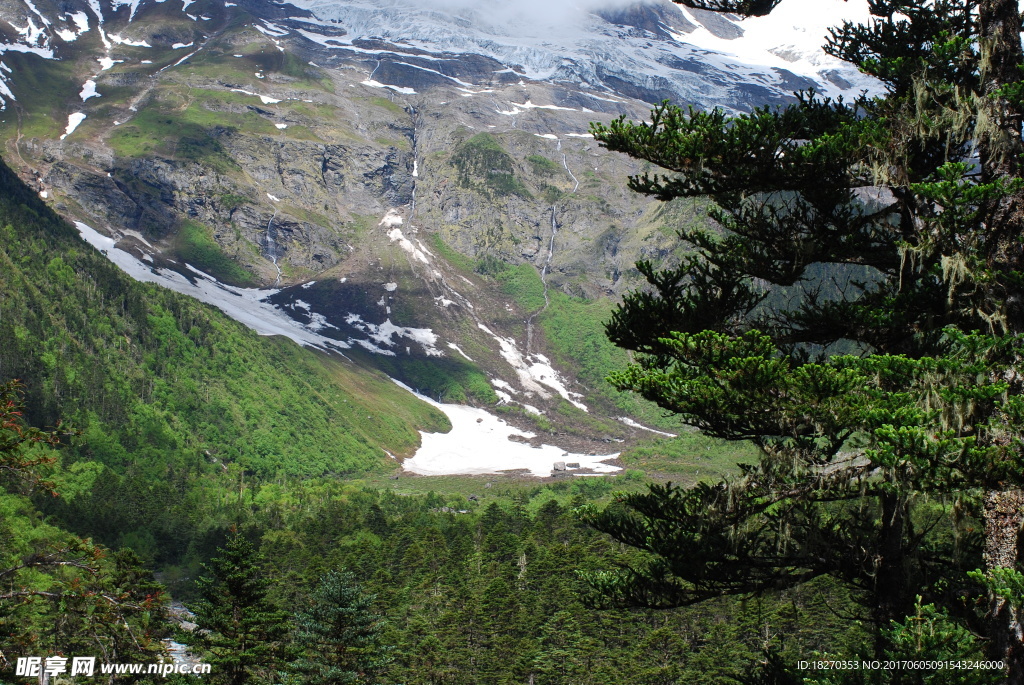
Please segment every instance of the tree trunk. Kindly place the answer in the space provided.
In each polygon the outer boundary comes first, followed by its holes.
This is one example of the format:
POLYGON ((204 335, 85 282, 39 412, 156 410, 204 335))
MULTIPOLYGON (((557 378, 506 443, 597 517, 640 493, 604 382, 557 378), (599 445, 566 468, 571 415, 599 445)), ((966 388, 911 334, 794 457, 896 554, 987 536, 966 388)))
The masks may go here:
MULTIPOLYGON (((1024 513, 1024 491, 1020 490, 990 491, 985 495, 985 562, 988 570, 999 568, 1016 568, 1019 556, 1020 534, 1024 513)), ((1008 685, 1024 685, 1024 623, 1017 607, 1007 599, 993 594, 990 598, 990 607, 988 617, 991 634, 989 653, 991 659, 1004 661, 1008 669, 1008 685)))
POLYGON ((895 494, 886 494, 881 496, 882 518, 878 547, 880 554, 876 562, 875 589, 876 602, 873 619, 876 625, 875 636, 875 657, 882 660, 885 642, 882 636, 884 630, 890 628, 893 620, 902 620, 906 614, 908 597, 907 586, 905 537, 908 509, 908 503, 905 497, 895 494))
MULTIPOLYGON (((980 50, 982 85, 980 108, 984 113, 977 131, 977 139, 982 181, 987 182, 1003 179, 1009 182, 1021 176, 1022 168, 1024 109, 1018 99, 1008 97, 1005 88, 1021 81, 1024 62, 1024 50, 1021 43, 1022 18, 1017 0, 982 0, 979 6, 980 50)), ((989 265, 1004 272, 1024 268, 1024 253, 1019 242, 1021 226, 1024 221, 1024 191, 1016 190, 999 201, 988 223, 990 245, 987 256, 989 265)), ((1014 289, 990 293, 994 300, 1002 302, 1002 326, 1006 334, 1024 333, 1024 297, 1014 289)))
MULTIPOLYGON (((987 109, 989 123, 977 133, 983 180, 1012 179, 1020 177, 1022 144, 1021 131, 1024 114, 1020 105, 1004 95, 1003 87, 1020 81, 1024 55, 1021 42, 1022 21, 1018 0, 981 0, 979 7, 981 66, 983 82, 982 107, 987 109)), ((1024 490, 990 490, 985 497, 985 564, 988 571, 1000 568, 1014 569, 1018 566, 1024 508, 1024 490)), ((1012 602, 992 594, 988 617, 991 641, 989 647, 989 658, 1005 661, 1008 669, 1008 684, 1024 685, 1024 627, 1021 616, 1012 602)), ((991 229, 994 234, 988 258, 991 264, 1002 270, 1020 269, 1023 261, 1019 238, 1024 200, 1020 191, 1003 199, 994 214, 991 229)), ((1004 329, 1007 334, 1021 334, 1024 321, 1024 305, 1019 293, 995 293, 1003 302, 1004 329)))

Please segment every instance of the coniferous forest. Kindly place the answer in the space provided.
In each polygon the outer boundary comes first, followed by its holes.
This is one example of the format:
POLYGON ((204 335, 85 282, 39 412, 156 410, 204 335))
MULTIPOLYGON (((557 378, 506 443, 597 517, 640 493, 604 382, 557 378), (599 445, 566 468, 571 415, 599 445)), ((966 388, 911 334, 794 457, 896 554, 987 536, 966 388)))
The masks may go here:
MULTIPOLYGON (((876 24, 834 28, 826 50, 879 80, 884 93, 841 102, 803 91, 792 105, 734 117, 662 103, 647 122, 617 121, 591 129, 603 147, 646 161, 656 170, 625 180, 632 190, 660 199, 699 198, 710 206, 707 224, 675 227, 687 250, 680 262, 637 264, 648 285, 626 296, 607 323, 607 336, 634 360, 609 379, 619 390, 640 395, 721 444, 751 444, 755 455, 725 475, 686 486, 623 476, 553 481, 437 481, 436 490, 390 480, 375 465, 381 449, 407 450, 421 430, 444 430, 444 415, 410 399, 383 375, 370 382, 329 356, 257 334, 188 298, 134 282, 86 244, 5 167, 0 167, 0 477, 0 678, 7 683, 19 656, 99 653, 109 662, 154 662, 174 640, 212 669, 204 676, 115 675, 110 682, 299 683, 1024 683, 1024 580, 1019 553, 1024 512, 1024 164, 1021 13, 1016 0, 870 0, 876 24)), ((676 0, 688 7, 753 15, 770 13, 777 0, 676 0)))

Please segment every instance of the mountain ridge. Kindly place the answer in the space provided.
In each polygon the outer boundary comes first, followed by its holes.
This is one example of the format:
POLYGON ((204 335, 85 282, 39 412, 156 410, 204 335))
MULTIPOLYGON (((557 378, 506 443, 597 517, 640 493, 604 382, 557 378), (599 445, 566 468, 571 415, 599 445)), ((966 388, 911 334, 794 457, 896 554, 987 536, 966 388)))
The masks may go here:
POLYGON ((521 20, 484 31, 471 11, 459 16, 395 0, 382 8, 359 0, 341 3, 196 2, 82 3, 60 5, 2 0, 0 17, 22 30, 22 53, 4 53, 8 86, 18 92, 0 122, 8 154, 34 189, 128 272, 212 303, 263 334, 283 334, 297 342, 344 354, 369 353, 372 364, 436 400, 488 407, 533 433, 560 433, 562 445, 601 452, 604 439, 628 440, 641 433, 620 418, 664 430, 671 427, 655 408, 613 391, 603 378, 628 358, 605 341, 601 322, 622 293, 643 283, 633 264, 640 259, 672 260, 681 254, 672 225, 705 220, 700 203, 663 205, 628 192, 623 180, 646 169, 598 147, 587 132, 591 121, 645 117, 651 100, 697 83, 710 106, 731 92, 721 84, 739 83, 748 107, 754 94, 782 103, 784 89, 811 84, 807 77, 773 67, 756 72, 705 48, 679 46, 682 30, 723 40, 741 31, 734 18, 686 13, 665 1, 576 13, 583 23, 559 36, 521 20), (30 75, 36 88, 20 89, 30 75))

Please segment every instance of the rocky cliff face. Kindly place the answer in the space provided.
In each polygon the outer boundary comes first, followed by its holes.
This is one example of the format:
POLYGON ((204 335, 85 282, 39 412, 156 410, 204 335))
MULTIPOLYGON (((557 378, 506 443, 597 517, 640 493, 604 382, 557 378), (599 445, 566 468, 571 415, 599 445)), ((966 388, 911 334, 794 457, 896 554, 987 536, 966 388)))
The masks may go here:
MULTIPOLYGON (((451 399, 512 407, 526 420, 584 425, 581 411, 612 417, 623 411, 608 394, 594 394, 608 359, 552 337, 576 311, 609 303, 636 284, 635 260, 668 258, 677 247, 671 224, 701 216, 698 206, 663 206, 628 192, 624 179, 641 170, 629 160, 603 152, 587 134, 590 121, 645 117, 651 103, 665 98, 738 110, 785 99, 790 91, 816 83, 808 74, 743 65, 683 41, 700 30, 722 41, 743 34, 734 19, 679 11, 665 2, 541 16, 510 12, 484 16, 467 5, 448 13, 429 3, 347 1, 267 2, 68 0, 0 0, 0 92, 5 155, 63 213, 115 238, 117 247, 151 269, 195 284, 197 270, 227 285, 266 288, 257 298, 293 320, 302 341, 329 340, 328 348, 362 355, 411 384, 451 399)), ((622 436, 625 425, 606 421, 586 431, 622 436)), ((836 90, 854 83, 824 76, 816 84, 836 90)))

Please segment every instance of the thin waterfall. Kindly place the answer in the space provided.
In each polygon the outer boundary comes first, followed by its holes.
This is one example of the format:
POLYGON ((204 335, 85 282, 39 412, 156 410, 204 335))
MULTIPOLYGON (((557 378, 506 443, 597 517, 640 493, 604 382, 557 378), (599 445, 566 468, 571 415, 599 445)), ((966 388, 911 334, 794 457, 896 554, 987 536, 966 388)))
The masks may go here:
POLYGON ((551 227, 552 233, 549 242, 549 250, 540 274, 543 287, 543 293, 545 304, 541 309, 530 316, 527 321, 526 354, 530 354, 532 342, 533 322, 536 317, 547 309, 550 303, 547 280, 546 280, 553 253, 555 236, 557 232, 556 209, 554 204, 551 209, 551 227))
POLYGON ((273 215, 268 221, 265 245, 266 251, 277 271, 277 277, 274 284, 276 286, 280 283, 282 272, 277 260, 276 249, 276 244, 272 232, 272 222, 276 218, 277 208, 275 205, 273 215))

